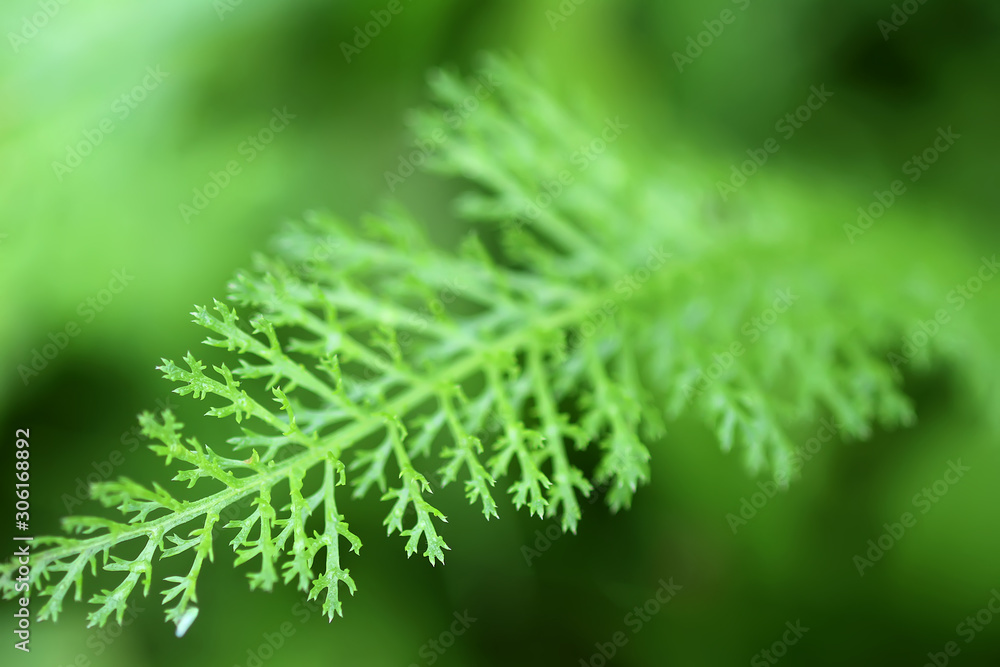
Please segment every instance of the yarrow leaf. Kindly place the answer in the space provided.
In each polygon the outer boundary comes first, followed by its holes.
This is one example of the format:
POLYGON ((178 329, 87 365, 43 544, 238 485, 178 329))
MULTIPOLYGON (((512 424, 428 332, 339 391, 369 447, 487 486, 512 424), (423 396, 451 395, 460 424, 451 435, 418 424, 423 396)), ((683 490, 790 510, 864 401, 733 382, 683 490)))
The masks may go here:
MULTIPOLYGON (((664 417, 699 416, 727 450, 742 450, 748 469, 791 477, 796 428, 829 411, 850 435, 865 437, 875 424, 910 423, 914 412, 883 352, 922 307, 918 299, 901 296, 890 308, 868 295, 865 271, 844 272, 848 259, 836 252, 803 252, 804 233, 786 220, 731 220, 724 236, 707 221, 698 191, 633 165, 612 149, 580 153, 598 137, 630 131, 618 118, 591 125, 566 111, 518 65, 492 58, 485 65, 499 89, 456 127, 443 112, 472 94, 475 84, 442 73, 431 82, 440 105, 415 116, 417 133, 446 137, 428 168, 470 180, 475 188, 458 201, 462 216, 481 227, 454 253, 436 247, 412 218, 397 207, 366 220, 366 232, 328 215, 312 213, 280 235, 275 252, 261 256, 229 285, 228 301, 194 309, 194 322, 211 333, 205 344, 226 350, 231 362, 211 367, 189 352, 181 365, 165 359, 159 369, 177 393, 208 402, 207 415, 236 421, 233 438, 217 444, 186 436, 172 411, 139 415, 142 430, 168 465, 179 468, 172 479, 202 494, 195 501, 180 499, 156 482, 110 481, 93 485, 93 498, 120 511, 125 521, 79 516, 64 521, 70 536, 38 541, 48 547, 34 555, 30 586, 48 599, 38 617, 56 619, 71 588, 80 600, 85 576, 102 571, 124 575, 116 587, 91 596, 90 626, 121 619, 138 582, 148 595, 158 559, 190 559, 186 575, 167 576, 158 591, 178 635, 184 634, 199 614, 196 586, 204 565, 213 561, 219 533, 226 533, 237 566, 250 565, 249 587, 267 591, 283 581, 319 600, 328 619, 343 614, 342 593, 357 591, 346 562, 363 546, 345 517, 376 488, 387 505, 386 532, 403 537, 406 555, 421 553, 433 565, 445 561, 444 514, 430 501, 435 490, 456 482, 487 519, 502 517, 503 495, 535 517, 557 518, 564 530, 575 532, 582 518, 581 499, 600 492, 612 510, 627 508, 650 478, 652 453, 665 436, 664 417), (579 452, 590 447, 599 452, 595 469, 582 470, 579 452), (736 348, 741 330, 753 340, 736 348), (832 324, 826 310, 841 309, 832 324), (767 325, 752 325, 763 312, 767 325)), ((4 596, 14 597, 15 561, 0 568, 4 596)))

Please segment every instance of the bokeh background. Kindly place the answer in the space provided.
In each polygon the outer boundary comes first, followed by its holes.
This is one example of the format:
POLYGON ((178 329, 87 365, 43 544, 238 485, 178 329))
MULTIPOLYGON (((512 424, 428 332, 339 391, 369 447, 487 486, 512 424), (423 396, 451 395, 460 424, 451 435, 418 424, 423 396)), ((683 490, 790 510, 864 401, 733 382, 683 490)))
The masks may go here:
MULTIPOLYGON (((950 125, 961 137, 884 216, 905 255, 912 233, 926 247, 961 247, 973 258, 996 253, 1000 90, 1000 5, 991 0, 911 0, 898 5, 872 0, 616 0, 402 0, 400 13, 348 62, 342 44, 390 3, 366 0, 81 2, 7 0, 0 11, 0 275, 0 450, 8 461, 14 428, 31 428, 34 457, 33 529, 53 534, 83 476, 106 468, 116 449, 124 456, 113 472, 144 480, 167 477, 134 433, 136 413, 169 404, 190 424, 206 407, 172 395, 154 367, 161 357, 179 358, 205 336, 186 316, 193 306, 224 295, 227 280, 268 244, 282 222, 319 208, 353 220, 390 197, 384 176, 410 148, 406 111, 427 101, 426 73, 437 66, 472 72, 484 50, 517 56, 604 115, 626 117, 633 128, 621 149, 644 161, 670 160, 714 197, 716 182, 775 133, 774 123, 805 102, 814 84, 835 93, 745 187, 776 193, 789 203, 822 201, 831 225, 839 226, 901 174, 902 165, 950 125), (243 168, 204 210, 185 219, 180 207, 233 159, 243 168), (72 321, 81 329, 58 355, 26 382, 18 369, 72 321), (249 163, 240 145, 285 107, 295 118, 249 163), (675 57, 726 9, 736 18, 679 72, 675 57), (52 166, 101 125, 113 129, 68 173, 52 166), (90 320, 85 306, 122 269, 135 278, 90 320), (878 22, 912 12, 887 39, 878 22), (119 99, 146 79, 148 90, 129 107, 119 99)), ((176 639, 151 596, 123 629, 85 630, 85 604, 70 604, 60 622, 36 625, 31 656, 20 655, 5 631, 4 665, 149 667, 172 665, 314 665, 602 665, 597 646, 624 630, 629 640, 608 663, 625 666, 771 664, 760 655, 798 620, 809 631, 779 659, 786 665, 924 665, 951 640, 962 648, 949 665, 1000 665, 1000 614, 967 644, 956 628, 1000 590, 1000 449, 984 408, 966 397, 954 368, 943 364, 907 377, 921 422, 914 429, 876 433, 869 442, 825 444, 789 490, 774 497, 735 535, 726 517, 760 489, 735 456, 723 455, 707 429, 682 420, 654 450, 654 483, 640 493, 632 510, 612 517, 601 504, 588 505, 579 534, 558 537, 528 564, 526 554, 551 525, 500 505, 501 520, 486 524, 453 489, 441 493, 451 549, 445 568, 405 558, 400 537, 384 538, 378 502, 355 503, 351 521, 366 547, 347 562, 360 590, 333 625, 302 611, 298 592, 251 593, 224 546, 200 584, 201 616, 185 638, 176 639), (851 559, 912 505, 911 498, 959 459, 972 469, 873 567, 860 576, 851 559), (672 577, 684 589, 635 633, 625 617, 672 577), (442 654, 429 647, 465 611, 476 621, 442 654), (275 651, 260 650, 286 622, 294 632, 275 651)), ((435 237, 450 243, 465 229, 447 205, 461 184, 417 175, 391 194, 422 215, 435 237)), ((967 275, 940 275, 942 294, 967 275)), ((209 439, 216 423, 198 426, 209 439)))

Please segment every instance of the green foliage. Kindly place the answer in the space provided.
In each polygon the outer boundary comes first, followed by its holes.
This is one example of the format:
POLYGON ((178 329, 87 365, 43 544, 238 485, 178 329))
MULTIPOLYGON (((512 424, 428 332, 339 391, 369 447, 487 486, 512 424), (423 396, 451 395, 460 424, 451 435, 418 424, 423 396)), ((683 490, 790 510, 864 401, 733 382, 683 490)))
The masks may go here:
MULTIPOLYGON (((770 469, 781 480, 792 476, 792 430, 830 410, 849 434, 863 438, 874 424, 907 423, 914 417, 895 370, 883 357, 924 305, 905 293, 888 306, 870 298, 865 270, 843 271, 849 260, 838 251, 808 247, 806 223, 746 216, 735 206, 711 209, 681 181, 639 168, 609 150, 584 161, 577 152, 603 131, 567 113, 535 81, 508 63, 492 59, 486 68, 502 85, 457 125, 441 112, 467 100, 477 84, 443 74, 432 82, 440 107, 416 115, 417 134, 445 133, 430 168, 469 179, 476 187, 457 202, 464 218, 487 224, 453 253, 434 246, 408 216, 399 210, 366 219, 363 232, 326 215, 312 215, 280 236, 277 253, 256 258, 256 270, 238 275, 225 302, 195 309, 194 321, 212 333, 205 343, 229 351, 232 362, 209 368, 192 354, 158 367, 180 394, 212 402, 208 416, 236 419, 241 434, 215 447, 188 436, 170 411, 139 416, 154 453, 180 468, 173 479, 199 491, 198 500, 181 500, 162 486, 123 480, 93 485, 93 497, 124 515, 124 523, 88 516, 64 520, 71 537, 51 537, 34 559, 31 585, 48 598, 38 617, 56 619, 71 588, 80 601, 87 570, 125 573, 117 587, 91 596, 90 625, 121 617, 140 579, 144 596, 152 589, 154 560, 188 555, 188 574, 168 577, 161 596, 181 635, 198 614, 196 582, 221 530, 229 532, 237 565, 252 564, 250 587, 267 591, 281 581, 321 599, 328 618, 342 614, 342 593, 356 591, 343 551, 360 552, 361 540, 348 528, 347 504, 377 492, 388 505, 386 532, 404 537, 406 554, 422 553, 432 564, 445 561, 444 515, 431 501, 434 488, 458 482, 487 519, 499 517, 498 492, 538 517, 558 517, 564 530, 575 531, 581 516, 580 498, 601 491, 612 510, 629 507, 639 486, 650 480, 650 450, 665 434, 662 416, 700 415, 726 449, 741 449, 750 472, 770 469), (580 470, 577 452, 592 446, 601 452, 594 471, 580 470), (747 340, 740 327, 779 304, 756 333, 747 340)), ((4 593, 13 596, 13 563, 2 569, 4 593)))

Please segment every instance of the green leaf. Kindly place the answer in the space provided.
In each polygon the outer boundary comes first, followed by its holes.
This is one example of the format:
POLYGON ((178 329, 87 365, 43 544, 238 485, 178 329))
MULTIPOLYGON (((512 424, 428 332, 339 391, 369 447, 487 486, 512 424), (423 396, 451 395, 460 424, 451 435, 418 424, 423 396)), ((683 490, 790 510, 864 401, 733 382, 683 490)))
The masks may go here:
MULTIPOLYGON (((154 480, 141 484, 125 478, 93 485, 93 497, 122 515, 123 521, 84 516, 65 519, 66 537, 38 539, 29 585, 47 599, 38 617, 56 619, 71 588, 77 601, 99 567, 120 577, 116 587, 92 595, 91 626, 121 618, 139 580, 148 594, 159 558, 188 559, 188 574, 158 581, 167 616, 181 636, 199 614, 196 583, 222 532, 254 589, 289 583, 319 600, 328 618, 344 614, 341 593, 358 589, 345 564, 362 546, 345 519, 374 486, 391 505, 384 523, 389 535, 401 534, 406 555, 421 552, 433 565, 444 561, 443 513, 429 502, 435 470, 442 486, 461 481, 465 495, 489 519, 499 517, 498 484, 516 508, 538 517, 558 517, 564 530, 575 532, 583 516, 580 499, 601 491, 612 511, 630 507, 651 477, 650 461, 665 438, 664 416, 696 415, 716 435, 723 450, 741 453, 749 471, 791 478, 795 432, 829 412, 852 437, 865 438, 875 425, 909 424, 915 417, 896 368, 882 355, 928 309, 925 299, 905 293, 888 305, 870 295, 879 253, 866 258, 814 241, 817 230, 779 209, 743 219, 738 209, 723 206, 727 227, 722 236, 699 188, 620 154, 617 143, 582 165, 574 154, 608 127, 628 133, 619 119, 588 120, 570 114, 515 63, 491 58, 485 66, 499 88, 455 128, 440 111, 473 94, 477 84, 442 73, 432 83, 439 106, 417 114, 416 131, 447 137, 428 164, 433 171, 468 178, 474 190, 457 201, 464 218, 485 228, 452 253, 432 244, 419 224, 398 207, 365 219, 364 231, 330 216, 311 214, 279 235, 274 252, 261 255, 231 283, 227 302, 194 309, 194 322, 211 333, 205 344, 225 350, 230 362, 209 368, 189 352, 182 367, 165 358, 159 369, 179 394, 211 402, 207 415, 231 420, 232 438, 211 445, 189 436, 170 411, 139 416, 143 432, 195 499, 182 501, 154 480), (581 470, 580 449, 596 448, 599 458, 594 470, 581 470)), ((7 599, 15 595, 15 560, 0 566, 0 588, 7 599)), ((947 334, 930 341, 928 353, 948 348, 947 334)))

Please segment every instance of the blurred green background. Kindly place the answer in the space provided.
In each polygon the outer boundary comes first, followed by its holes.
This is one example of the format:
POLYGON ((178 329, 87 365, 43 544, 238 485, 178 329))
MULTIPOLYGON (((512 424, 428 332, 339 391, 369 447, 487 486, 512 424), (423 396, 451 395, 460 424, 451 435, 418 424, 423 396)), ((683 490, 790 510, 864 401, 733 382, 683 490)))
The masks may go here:
MULTIPOLYGON (((0 8, 4 37, 0 60, 0 392, 4 433, 30 427, 34 454, 32 522, 37 535, 54 533, 80 480, 122 455, 112 474, 164 480, 161 462, 138 445, 134 415, 167 401, 191 425, 207 407, 173 395, 154 367, 163 356, 177 359, 205 337, 185 313, 224 294, 227 280, 289 220, 318 208, 352 219, 390 197, 384 176, 411 147, 405 112, 426 102, 426 73, 439 65, 472 73, 482 51, 509 53, 542 70, 567 93, 636 128, 621 143, 638 160, 676 164, 711 197, 734 164, 776 134, 775 124, 823 84, 834 94, 744 188, 774 194, 793 210, 822 211, 834 228, 850 222, 944 126, 962 136, 900 199, 871 233, 896 233, 901 254, 936 245, 961 248, 972 260, 967 273, 940 275, 942 296, 1000 246, 997 226, 1000 5, 991 0, 901 2, 915 12, 885 39, 879 24, 897 12, 892 3, 855 0, 696 1, 410 0, 349 63, 342 45, 389 2, 290 0, 283 2, 9 1, 0 8), (73 321, 81 330, 36 376, 18 370, 73 321), (232 160, 241 168, 197 216, 181 211, 232 160), (680 72, 675 57, 726 11, 733 17, 680 72), (245 142, 285 108, 294 118, 250 159, 245 142), (88 306, 123 268, 132 278, 109 302, 88 306), (90 136, 101 139, 76 167, 68 151, 90 136)), ((486 524, 453 487, 441 493, 451 549, 445 568, 405 558, 400 537, 383 538, 381 505, 371 501, 351 506, 352 527, 366 542, 361 556, 346 560, 360 591, 332 625, 304 611, 297 592, 252 593, 222 544, 199 588, 202 615, 185 638, 176 640, 152 596, 125 629, 85 630, 84 604, 71 604, 59 622, 36 625, 30 657, 3 646, 4 664, 129 666, 266 665, 603 665, 599 647, 622 630, 629 640, 608 663, 623 666, 769 664, 763 655, 796 620, 810 629, 780 660, 787 665, 925 664, 951 640, 962 649, 949 665, 1000 665, 1000 614, 968 643, 956 627, 1000 590, 999 447, 982 408, 964 397, 954 368, 943 365, 907 378, 921 418, 917 428, 822 447, 789 491, 773 497, 734 536, 726 517, 760 489, 735 456, 725 456, 704 427, 682 421, 654 451, 653 480, 628 512, 612 517, 601 504, 588 505, 579 535, 562 536, 526 563, 549 524, 500 505, 501 520, 486 524), (958 458, 971 470, 861 578, 853 560, 958 458), (671 578, 684 589, 635 633, 627 615, 671 578), (431 648, 459 613, 477 619, 444 653, 431 648)), ((449 213, 448 201, 461 185, 418 175, 392 193, 423 216, 436 239, 451 244, 466 227, 449 213)), ((208 440, 220 424, 198 424, 208 440)))

